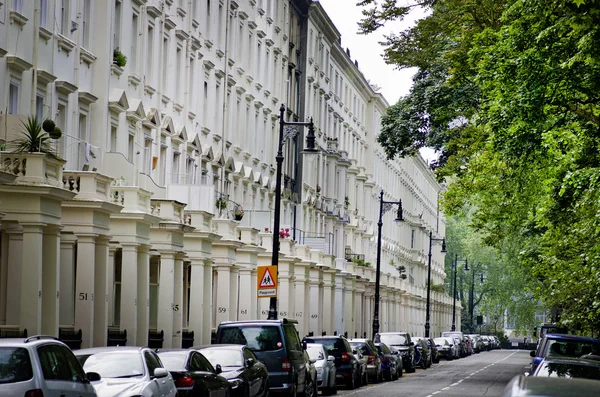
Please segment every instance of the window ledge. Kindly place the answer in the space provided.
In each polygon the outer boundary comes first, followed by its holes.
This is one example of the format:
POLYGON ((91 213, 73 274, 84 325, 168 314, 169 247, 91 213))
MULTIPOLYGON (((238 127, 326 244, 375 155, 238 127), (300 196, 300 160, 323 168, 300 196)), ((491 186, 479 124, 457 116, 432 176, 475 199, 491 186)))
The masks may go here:
POLYGON ((39 37, 46 41, 47 42, 52 38, 53 34, 53 33, 45 28, 40 26, 39 29, 39 37))
POLYGON ((94 62, 97 58, 96 56, 84 48, 82 46, 80 49, 80 60, 86 63, 88 66, 94 62))
POLYGON ((144 87, 144 92, 150 96, 152 96, 156 93, 156 89, 151 86, 147 84, 144 87))
POLYGON ((76 43, 59 33, 58 36, 58 43, 59 49, 61 49, 68 53, 69 53, 75 48, 76 44, 76 43))
POLYGON ((128 83, 136 87, 141 83, 141 77, 134 73, 130 73, 128 76, 128 83))
POLYGON ((124 69, 113 63, 110 68, 111 70, 111 74, 115 74, 118 77, 120 77, 124 71, 124 69))
POLYGON ((28 21, 28 18, 22 14, 16 11, 12 10, 9 15, 10 21, 11 23, 15 23, 21 26, 21 30, 28 21))
POLYGON ((175 102, 173 105, 173 108, 176 112, 181 113, 183 109, 183 105, 180 104, 175 102))
POLYGON ((194 29, 197 29, 199 27, 199 23, 196 19, 192 19, 192 25, 194 29))

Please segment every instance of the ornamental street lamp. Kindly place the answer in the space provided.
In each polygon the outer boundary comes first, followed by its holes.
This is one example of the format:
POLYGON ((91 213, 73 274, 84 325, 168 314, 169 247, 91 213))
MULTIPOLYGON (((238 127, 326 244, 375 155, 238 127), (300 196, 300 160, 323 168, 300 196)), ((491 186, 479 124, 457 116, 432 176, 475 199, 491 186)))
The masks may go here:
POLYGON ((468 267, 468 258, 463 259, 459 260, 458 258, 458 254, 455 255, 454 272, 454 278, 453 299, 453 307, 452 324, 451 331, 456 331, 456 299, 457 293, 456 288, 457 272, 458 262, 465 262, 465 266, 468 267))
POLYGON ((382 200, 384 196, 384 191, 382 190, 380 194, 380 207, 378 224, 378 242, 377 249, 376 272, 375 295, 373 323, 372 327, 373 329, 373 339, 379 331, 379 311, 380 289, 380 276, 381 256, 382 234, 382 224, 383 226, 382 218, 383 214, 392 209, 393 205, 398 205, 397 215, 395 221, 403 221, 402 208, 402 201, 392 202, 382 200))
MULTIPOLYGON (((284 159, 282 150, 284 145, 287 140, 294 137, 300 133, 300 127, 308 126, 309 130, 306 138, 307 144, 304 152, 311 153, 316 153, 314 127, 312 117, 309 122, 288 122, 284 121, 285 105, 281 104, 279 117, 280 123, 278 150, 276 157, 276 177, 275 200, 275 208, 273 232, 272 266, 278 266, 279 254, 279 241, 281 194, 282 164, 284 159)), ((269 306, 268 319, 271 320, 277 319, 277 297, 271 297, 269 306)))
MULTIPOLYGON (((476 269, 483 265, 479 264, 477 265, 473 265, 471 270, 472 272, 472 280, 469 299, 469 317, 471 330, 475 329, 474 328, 473 320, 474 318, 474 293, 475 277, 475 273, 476 269)), ((484 275, 482 271, 480 274, 480 283, 483 284, 484 280, 484 275)), ((470 270, 467 262, 464 269, 464 270, 468 272, 470 270)))
POLYGON ((445 238, 433 238, 433 233, 431 230, 429 233, 429 242, 428 265, 428 272, 427 293, 426 310, 425 333, 425 337, 429 339, 430 333, 430 308, 431 274, 432 249, 433 242, 441 241, 442 245, 441 249, 441 253, 446 253, 446 245, 445 238))

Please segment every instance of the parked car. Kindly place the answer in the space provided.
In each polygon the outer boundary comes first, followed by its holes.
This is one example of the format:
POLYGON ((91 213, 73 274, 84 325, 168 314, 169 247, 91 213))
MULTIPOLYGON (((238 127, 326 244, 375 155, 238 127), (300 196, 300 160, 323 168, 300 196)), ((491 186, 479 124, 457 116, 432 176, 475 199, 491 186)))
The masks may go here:
MULTIPOLYGON (((204 356, 214 368, 220 368, 221 372, 220 375, 227 379, 231 386, 233 396, 258 397, 262 396, 266 397, 269 393, 269 375, 266 366, 260 362, 254 353, 246 345, 234 345, 216 345, 192 348, 204 356)), ((163 357, 159 351, 159 356, 163 357)), ((164 364, 168 367, 167 363, 164 364)))
POLYGON ((440 337, 434 339, 434 344, 435 342, 440 357, 444 357, 448 360, 452 360, 457 357, 457 353, 453 338, 446 338, 440 337))
POLYGON ((466 349, 463 338, 463 333, 459 331, 444 331, 446 332, 442 332, 442 337, 452 337, 457 339, 457 341, 459 352, 459 357, 464 357, 466 354, 466 349))
POLYGON ((544 358, 548 356, 563 357, 570 357, 575 358, 589 353, 600 354, 600 343, 597 339, 575 335, 555 334, 547 334, 544 338, 538 345, 536 350, 530 352, 531 360, 529 373, 534 373, 538 366, 544 358))
POLYGON ((474 353, 479 353, 482 351, 483 343, 483 342, 479 334, 470 334, 468 335, 473 341, 473 349, 474 353))
POLYGON ((428 346, 429 347, 431 351, 432 363, 439 363, 440 361, 440 357, 439 352, 435 343, 432 338, 425 338, 428 346))
POLYGON ((483 344, 482 350, 486 351, 490 351, 492 348, 491 342, 488 336, 486 335, 481 335, 481 337, 483 344))
POLYGON ((427 344, 425 337, 413 337, 413 339, 415 346, 418 350, 420 354, 420 359, 417 358, 418 361, 414 361, 416 365, 420 365, 422 369, 426 369, 432 366, 432 360, 431 351, 427 344))
POLYGON ((501 397, 531 397, 535 396, 554 397, 598 397, 598 381, 586 379, 566 379, 551 377, 534 377, 521 375, 512 379, 507 385, 502 393, 501 397))
POLYGON ((358 339, 350 339, 349 341, 350 345, 357 348, 362 354, 368 358, 367 365, 367 372, 369 377, 376 383, 383 381, 383 374, 382 365, 378 349, 370 339, 356 338, 358 339))
POLYGON ((463 341, 465 348, 464 355, 467 356, 473 354, 473 350, 472 343, 471 339, 466 335, 463 335, 463 341))
POLYGON ((580 378, 596 380, 600 380, 600 361, 581 358, 577 359, 573 358, 552 358, 548 357, 543 360, 531 376, 551 377, 570 378, 580 378))
POLYGON ((383 332, 375 335, 374 340, 375 343, 384 343, 389 346, 398 349, 403 361, 403 367, 407 373, 415 372, 414 362, 415 358, 415 353, 414 344, 409 333, 407 332, 383 332))
MULTIPOLYGON (((346 386, 351 390, 361 385, 363 378, 363 372, 359 358, 353 352, 353 348, 343 336, 322 336, 320 337, 306 337, 302 340, 308 344, 315 343, 322 345, 329 355, 331 355, 335 358, 336 374, 336 380, 337 384, 342 384, 346 386)), ((366 377, 366 359, 363 359, 364 363, 364 377, 366 377)))
POLYGON ((368 373, 367 369, 368 365, 368 356, 363 355, 361 351, 354 347, 352 352, 358 361, 359 363, 361 377, 360 375, 360 382, 358 382, 358 385, 367 385, 368 383, 368 373))
POLYGON ((48 396, 61 395, 67 397, 90 397, 98 395, 90 382, 100 381, 100 375, 96 372, 85 373, 82 367, 69 348, 63 343, 51 337, 39 336, 34 336, 27 338, 18 338, 0 339, 0 396, 48 396))
POLYGON ((138 347, 119 346, 115 347, 103 347, 75 350, 75 355, 85 371, 99 373, 102 379, 92 384, 99 396, 108 396, 123 395, 152 397, 160 395, 172 397, 176 396, 178 391, 171 375, 155 352, 146 347, 138 347))
POLYGON ((317 359, 311 359, 308 353, 305 349, 303 353, 305 357, 306 375, 307 373, 306 380, 305 391, 303 397, 315 397, 318 395, 317 376, 317 372, 315 364, 317 359))
POLYGON ((375 344, 379 351, 383 369, 384 373, 384 378, 388 380, 395 380, 402 376, 402 360, 398 350, 394 349, 393 351, 386 345, 384 343, 375 344))
MULTIPOLYGON (((232 385, 222 374, 222 369, 220 365, 214 366, 200 353, 191 349, 186 350, 178 349, 171 350, 158 350, 158 356, 163 362, 165 367, 170 373, 174 380, 179 397, 229 396, 233 394, 232 385)), ((235 390, 238 396, 244 395, 238 389, 241 384, 238 384, 235 390)))
POLYGON ((259 320, 222 322, 217 328, 214 343, 219 344, 240 344, 247 345, 261 362, 265 364, 269 373, 270 392, 283 392, 295 397, 298 393, 304 393, 309 380, 306 373, 307 363, 295 326, 296 320, 281 319, 279 320, 259 320))
POLYGON ((325 395, 337 394, 336 377, 336 372, 335 357, 327 352, 323 345, 316 343, 307 343, 307 352, 310 358, 315 360, 315 365, 317 376, 317 383, 318 389, 322 390, 325 395))

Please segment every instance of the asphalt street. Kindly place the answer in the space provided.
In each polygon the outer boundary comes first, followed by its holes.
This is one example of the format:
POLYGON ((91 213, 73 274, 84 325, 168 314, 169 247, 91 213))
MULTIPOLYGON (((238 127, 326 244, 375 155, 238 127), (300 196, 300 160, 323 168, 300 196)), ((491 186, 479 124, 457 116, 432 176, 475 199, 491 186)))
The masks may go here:
POLYGON ((419 369, 414 373, 410 374, 404 373, 402 378, 396 381, 377 384, 370 384, 355 390, 338 389, 338 395, 359 397, 363 396, 376 397, 399 396, 422 397, 465 397, 484 396, 489 397, 500 396, 505 386, 513 376, 525 373, 530 360, 529 351, 507 350, 496 350, 489 352, 484 352, 454 361, 446 361, 442 359, 439 364, 434 364, 426 370, 419 369))

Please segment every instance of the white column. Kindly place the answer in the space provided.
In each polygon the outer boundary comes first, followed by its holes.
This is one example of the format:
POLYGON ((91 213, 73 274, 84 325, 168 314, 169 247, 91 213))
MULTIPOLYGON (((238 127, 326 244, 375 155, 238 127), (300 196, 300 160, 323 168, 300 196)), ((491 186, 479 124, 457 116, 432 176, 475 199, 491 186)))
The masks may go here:
POLYGON ((137 346, 137 293, 138 267, 137 263, 138 257, 138 243, 122 243, 122 261, 121 284, 120 321, 120 330, 127 330, 127 344, 131 346, 137 346))
POLYGON ((324 278, 323 310, 323 329, 328 335, 332 335, 334 331, 333 311, 334 303, 334 290, 335 286, 333 281, 335 272, 329 271, 325 271, 324 278))
POLYGON ((167 253, 161 252, 160 263, 159 288, 158 310, 157 323, 157 332, 164 331, 164 339, 163 348, 172 348, 173 337, 174 311, 174 283, 175 261, 175 257, 174 253, 167 253))
POLYGON ((354 292, 353 283, 351 276, 347 276, 344 281, 345 281, 345 286, 343 298, 344 300, 344 307, 343 332, 347 332, 349 338, 354 338, 354 320, 353 322, 354 315, 353 296, 354 292))
POLYGON ((211 341, 212 319, 212 314, 215 308, 213 301, 213 278, 212 259, 206 259, 204 267, 204 308, 203 313, 202 334, 202 338, 201 340, 202 344, 209 344, 211 341))
POLYGON ((174 299, 173 318, 172 341, 172 347, 177 348, 181 348, 182 344, 183 313, 183 254, 179 255, 175 255, 174 268, 174 299))
MULTIPOLYGON (((20 324, 21 312, 21 275, 22 271, 21 266, 23 255, 23 234, 19 231, 7 231, 9 244, 8 245, 7 283, 6 306, 6 323, 12 325, 16 325, 20 324)), ((30 334, 34 330, 27 330, 30 334)))
POLYGON ((75 298, 75 256, 74 258, 76 239, 72 234, 62 234, 60 238, 60 306, 59 321, 61 325, 74 325, 75 303, 74 296, 75 298))
POLYGON ((42 273, 43 251, 43 224, 30 223, 32 224, 22 224, 23 230, 23 247, 21 267, 20 316, 20 329, 27 329, 29 335, 41 334, 42 302, 42 273))
POLYGON ((294 273, 295 279, 295 309, 294 316, 298 322, 298 326, 297 329, 301 337, 308 335, 308 325, 310 319, 309 314, 309 291, 308 286, 307 271, 309 271, 309 267, 304 264, 296 264, 294 273))
MULTIPOLYGON (((230 297, 230 307, 228 311, 229 313, 229 318, 232 320, 238 320, 239 311, 238 307, 239 291, 239 270, 237 266, 232 266, 231 268, 230 287, 229 285, 230 297)), ((245 298, 249 300, 249 296, 245 298)))
POLYGON ((95 249, 96 235, 92 234, 82 234, 77 236, 77 255, 76 264, 75 295, 75 330, 82 329, 82 348, 86 348, 93 347, 94 337, 94 301, 95 267, 95 249))
POLYGON ((312 332, 316 336, 320 336, 322 331, 322 320, 320 314, 321 314, 323 305, 321 299, 319 277, 319 269, 315 268, 310 270, 309 291, 309 304, 306 315, 307 315, 309 324, 308 329, 308 333, 312 332))
POLYGON ((46 335, 58 336, 59 327, 60 271, 60 226, 49 226, 44 229, 43 246, 42 295, 42 333, 46 335))
POLYGON ((240 298, 239 305, 239 320, 247 320, 256 319, 253 315, 252 306, 256 307, 256 298, 250 298, 254 295, 256 295, 256 285, 252 283, 252 269, 248 267, 239 268, 240 281, 239 282, 239 294, 240 298))
POLYGON ((190 302, 188 331, 194 331, 195 344, 204 343, 204 329, 203 325, 204 321, 205 301, 210 301, 210 297, 207 298, 204 289, 204 276, 205 278, 204 262, 203 258, 191 258, 190 291, 190 302))
POLYGON ((94 288, 94 316, 93 325, 94 329, 93 344, 95 347, 105 346, 107 342, 108 327, 110 323, 108 315, 109 305, 108 293, 112 288, 112 283, 109 283, 109 236, 101 236, 96 239, 95 252, 95 265, 94 288))
POLYGON ((4 229, 3 232, 0 236, 0 243, 3 248, 3 255, 0 256, 0 324, 6 324, 6 318, 7 310, 6 301, 7 297, 6 295, 8 288, 7 284, 8 266, 8 253, 9 239, 8 235, 4 229))
POLYGON ((109 248, 109 256, 107 268, 107 272, 108 276, 107 281, 107 289, 108 299, 107 303, 108 307, 108 325, 110 326, 114 325, 114 297, 113 293, 114 285, 114 274, 115 258, 116 246, 110 245, 109 248))
POLYGON ((231 267, 228 265, 217 265, 217 279, 216 324, 221 322, 230 320, 230 312, 231 306, 230 302, 231 294, 230 296, 231 278, 231 267))
POLYGON ((138 275, 137 282, 137 334, 136 339, 138 345, 147 345, 148 342, 149 324, 150 272, 150 264, 149 245, 141 245, 138 247, 137 258, 137 271, 138 275))
POLYGON ((333 330, 338 332, 338 335, 343 335, 345 330, 344 325, 344 315, 345 311, 344 304, 344 277, 338 274, 335 278, 334 306, 335 308, 333 311, 334 324, 334 328, 333 330))

